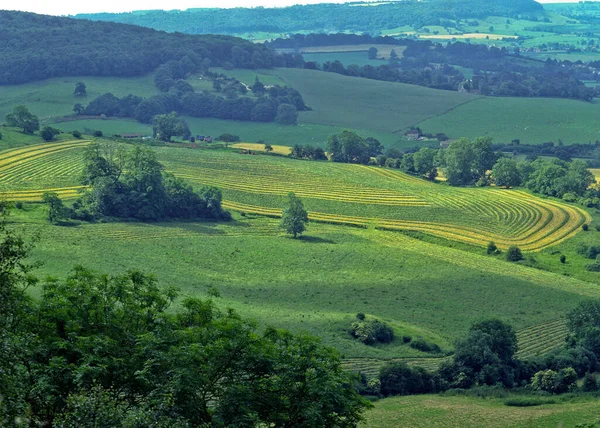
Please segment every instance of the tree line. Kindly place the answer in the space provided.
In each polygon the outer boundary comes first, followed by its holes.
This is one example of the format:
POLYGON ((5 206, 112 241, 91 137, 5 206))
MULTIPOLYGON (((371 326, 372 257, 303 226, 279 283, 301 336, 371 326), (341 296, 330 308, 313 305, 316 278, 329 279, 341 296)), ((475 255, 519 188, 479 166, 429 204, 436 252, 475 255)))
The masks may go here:
POLYGON ((212 290, 208 299, 188 297, 179 299, 177 288, 160 286, 154 277, 136 270, 110 276, 77 265, 64 279, 49 277, 43 280, 35 278, 26 260, 32 245, 8 228, 3 214, 0 228, 0 425, 63 427, 98 426, 182 428, 192 426, 324 426, 355 427, 362 418, 362 411, 370 405, 358 393, 354 376, 343 370, 340 353, 320 344, 319 339, 274 328, 259 328, 255 323, 242 319, 233 309, 221 310, 215 302, 219 292, 212 290), (31 298, 27 289, 35 284, 40 291, 39 296, 31 298))
POLYGON ((179 80, 172 85, 168 91, 145 99, 131 94, 125 97, 119 98, 110 93, 103 94, 93 100, 85 107, 80 104, 74 105, 74 112, 79 115, 93 116, 122 117, 134 118, 143 123, 152 123, 155 116, 175 112, 193 117, 210 117, 228 120, 240 120, 260 122, 271 122, 276 120, 288 124, 296 122, 298 111, 304 111, 309 109, 299 92, 292 88, 288 87, 275 86, 256 91, 254 97, 244 96, 230 92, 225 97, 204 92, 196 92, 191 85, 183 80, 179 80))

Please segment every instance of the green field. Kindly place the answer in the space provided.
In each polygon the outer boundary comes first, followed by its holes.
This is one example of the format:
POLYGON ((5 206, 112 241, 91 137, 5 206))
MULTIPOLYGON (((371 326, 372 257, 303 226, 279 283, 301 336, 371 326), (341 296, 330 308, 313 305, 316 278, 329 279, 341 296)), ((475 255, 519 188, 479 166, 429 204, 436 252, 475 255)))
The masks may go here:
POLYGON ((105 135, 110 136, 116 134, 139 133, 150 136, 152 135, 152 126, 138 122, 134 120, 120 119, 109 119, 105 120, 99 119, 81 119, 83 120, 78 120, 55 123, 52 125, 66 132, 71 132, 75 130, 82 132, 97 130, 101 130, 105 135))
POLYGON ((426 132, 445 132, 450 138, 473 137, 484 135, 492 136, 496 142, 509 142, 514 139, 520 139, 521 143, 536 144, 552 141, 557 143, 560 138, 565 144, 594 142, 600 139, 600 99, 589 103, 581 101, 561 99, 486 97, 458 107, 443 115, 420 122, 419 126, 426 132))
POLYGON ((461 396, 444 396, 429 395, 425 396, 396 397, 377 401, 373 410, 366 411, 366 421, 360 426, 372 428, 389 428, 401 426, 414 427, 464 427, 468 426, 495 427, 569 427, 594 425, 599 420, 598 411, 598 398, 593 396, 576 397, 563 400, 556 398, 557 404, 548 404, 531 407, 511 407, 504 405, 505 398, 477 398, 461 396))
MULTIPOLYGON (((161 283, 179 286, 183 294, 204 296, 212 286, 220 292, 219 303, 263 323, 316 334, 346 354, 348 367, 374 372, 384 359, 401 358, 431 367, 436 364, 431 355, 414 350, 397 339, 392 345, 368 347, 352 339, 347 330, 357 311, 386 320, 400 336, 422 337, 450 351, 453 340, 484 315, 501 317, 519 329, 524 351, 532 355, 551 348, 564 337, 564 328, 555 321, 585 297, 600 297, 600 289, 590 283, 557 273, 544 272, 483 254, 490 233, 506 234, 496 241, 521 239, 524 249, 548 248, 535 253, 535 257, 552 257, 558 266, 556 251, 570 248, 571 241, 596 239, 597 232, 577 233, 586 214, 570 206, 535 198, 522 192, 487 189, 454 189, 442 184, 434 184, 390 170, 332 163, 299 161, 270 156, 248 156, 229 151, 178 148, 173 146, 155 148, 166 168, 195 185, 212 184, 222 187, 226 206, 248 213, 228 223, 196 222, 75 224, 70 227, 46 225, 43 208, 34 204, 13 212, 10 222, 30 235, 41 235, 33 259, 45 262, 37 274, 65 275, 74 264, 92 265, 96 269, 113 273, 134 267, 154 273, 161 283), (303 199, 314 221, 304 239, 295 241, 281 234, 276 217, 290 189, 303 199), (435 241, 429 243, 389 229, 423 231, 435 241), (428 219, 426 223, 412 222, 411 218, 428 219), (251 215, 254 211, 268 216, 251 215)), ((43 189, 55 189, 65 199, 76 197, 84 140, 33 146, 0 152, 1 197, 20 201, 39 200, 43 189)), ((568 252, 569 267, 575 255, 568 252)))
POLYGON ((387 64, 388 61, 376 59, 369 59, 367 53, 363 51, 357 52, 341 52, 319 53, 303 53, 304 60, 308 62, 311 61, 321 64, 321 65, 328 61, 332 62, 337 60, 346 66, 353 64, 361 66, 370 65, 377 67, 378 66, 387 64))
POLYGON ((410 85, 372 80, 310 70, 288 69, 278 69, 274 72, 291 86, 299 91, 313 111, 300 113, 301 122, 375 130, 390 133, 401 130, 433 116, 440 115, 463 104, 478 98, 477 96, 448 91, 442 91, 410 85))
POLYGON ((55 78, 27 84, 7 86, 1 86, 0 111, 0 120, 3 120, 5 114, 10 113, 15 105, 24 104, 44 122, 53 117, 73 114, 72 108, 75 103, 87 104, 99 95, 109 92, 118 97, 130 94, 146 97, 153 95, 159 92, 156 88, 153 81, 153 73, 142 77, 130 78, 100 77, 71 77, 55 78), (77 97, 73 95, 75 84, 80 81, 84 82, 87 87, 87 96, 77 97))

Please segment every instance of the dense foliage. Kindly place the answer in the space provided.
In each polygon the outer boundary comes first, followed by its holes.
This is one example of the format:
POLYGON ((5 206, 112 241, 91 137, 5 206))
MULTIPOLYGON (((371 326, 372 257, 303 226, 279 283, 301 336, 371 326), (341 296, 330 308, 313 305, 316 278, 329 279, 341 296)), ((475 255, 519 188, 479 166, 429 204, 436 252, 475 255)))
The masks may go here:
POLYGON ((373 345, 377 343, 381 343, 383 344, 392 342, 394 338, 394 330, 386 323, 377 319, 367 319, 365 315, 361 313, 358 313, 356 319, 357 320, 352 323, 350 331, 351 335, 358 340, 367 345, 373 345))
POLYGON ((273 62, 273 54, 263 46, 228 36, 194 36, 182 34, 168 34, 137 26, 98 22, 9 11, 0 11, 0 55, 2 62, 0 69, 0 84, 15 84, 62 76, 117 76, 122 77, 143 75, 170 61, 185 58, 193 64, 202 66, 233 64, 237 67, 270 67, 273 62), (241 57, 250 59, 247 61, 235 61, 241 57))
POLYGON ((280 8, 189 9, 185 11, 151 11, 143 13, 97 14, 80 15, 77 17, 106 21, 129 23, 172 32, 178 31, 195 34, 232 34, 250 32, 265 32, 286 33, 298 31, 357 32, 371 32, 375 28, 394 28, 407 25, 419 28, 424 25, 439 25, 446 20, 469 17, 505 16, 512 17, 522 14, 534 14, 542 11, 542 5, 532 0, 432 0, 424 3, 415 0, 382 3, 376 7, 356 7, 341 4, 321 4, 280 8))
POLYGON ((165 172, 162 165, 157 161, 155 153, 150 149, 137 146, 127 152, 115 147, 92 144, 85 152, 82 184, 91 187, 74 206, 74 217, 85 219, 96 217, 110 217, 133 218, 144 220, 158 220, 166 218, 196 218, 229 219, 231 215, 221 208, 222 193, 219 189, 212 187, 204 187, 197 194, 188 183, 165 172))
POLYGON ((294 88, 275 86, 271 87, 258 97, 240 96, 240 94, 233 93, 224 97, 204 92, 195 92, 191 87, 184 91, 179 91, 177 83, 172 89, 166 92, 144 99, 131 94, 125 97, 119 98, 110 93, 103 94, 90 102, 87 107, 80 110, 78 114, 87 116, 130 117, 144 123, 152 123, 155 116, 168 114, 175 112, 193 117, 210 117, 222 119, 239 120, 261 122, 271 122, 279 119, 283 124, 295 123, 298 111, 308 110, 301 95, 294 88))
POLYGON ((309 220, 308 218, 308 214, 301 200, 295 196, 293 192, 288 193, 288 200, 286 206, 283 208, 280 226, 286 233, 293 235, 294 239, 305 231, 309 220))
POLYGON ((152 276, 134 270, 112 277, 76 266, 65 280, 49 278, 41 283, 39 300, 27 298, 26 287, 34 282, 24 261, 29 248, 1 222, 0 236, 0 425, 5 426, 45 426, 68 427, 93 426, 164 427, 215 426, 325 426, 356 427, 367 404, 357 393, 351 376, 342 369, 340 356, 335 350, 321 346, 317 339, 270 328, 260 331, 255 325, 240 318, 233 310, 220 311, 212 300, 185 298, 177 312, 167 311, 178 295, 175 288, 161 288, 152 276))

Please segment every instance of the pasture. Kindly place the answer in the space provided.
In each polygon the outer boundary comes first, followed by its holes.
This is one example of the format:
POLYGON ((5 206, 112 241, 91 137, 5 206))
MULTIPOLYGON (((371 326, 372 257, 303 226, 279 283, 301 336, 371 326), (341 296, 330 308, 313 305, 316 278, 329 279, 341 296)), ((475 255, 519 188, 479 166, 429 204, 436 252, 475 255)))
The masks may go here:
POLYGON ((442 114, 463 104, 478 98, 477 96, 448 91, 442 91, 410 85, 372 80, 310 70, 290 69, 278 69, 273 72, 290 86, 298 90, 303 96, 306 103, 314 110, 300 113, 299 118, 300 122, 342 127, 357 128, 389 133, 402 130, 428 118, 442 114))
POLYGON ((399 46, 384 44, 358 44, 356 45, 342 45, 320 46, 305 47, 300 49, 300 53, 304 54, 335 53, 364 52, 366 57, 367 52, 372 46, 378 50, 378 58, 389 59, 393 49, 400 58, 406 48, 405 46, 399 46))
POLYGON ((144 97, 150 96, 159 92, 153 81, 153 73, 142 77, 128 78, 102 77, 69 77, 55 78, 26 84, 6 86, 2 86, 2 96, 0 100, 0 121, 2 121, 5 115, 11 112, 14 105, 25 104, 32 113, 38 115, 42 123, 50 123, 54 117, 73 114, 73 104, 78 103, 85 105, 98 96, 105 93, 109 92, 118 97, 133 94, 144 97), (84 82, 87 87, 87 96, 73 96, 75 84, 80 81, 84 82))
POLYGON ((366 421, 359 426, 366 428, 388 428, 401 426, 420 427, 450 427, 483 426, 492 428, 509 427, 560 427, 593 426, 598 421, 597 398, 593 396, 554 398, 555 404, 546 404, 530 407, 509 407, 504 404, 506 399, 519 397, 514 395, 506 394, 506 397, 496 398, 478 398, 466 396, 457 396, 431 395, 387 398, 376 402, 374 408, 366 412, 366 421))
MULTIPOLYGON (((198 186, 208 184, 222 187, 227 208, 246 213, 229 223, 195 222, 74 224, 70 227, 45 224, 43 206, 26 204, 24 210, 14 210, 9 221, 28 235, 41 235, 32 257, 45 263, 36 273, 63 275, 75 264, 89 265, 91 259, 95 269, 113 273, 134 267, 154 273, 161 283, 179 286, 183 295, 205 296, 213 286, 220 292, 219 305, 233 308, 263 323, 316 334, 346 354, 348 367, 374 372, 385 359, 406 357, 410 363, 432 367, 440 361, 402 343, 400 339, 387 346, 368 347, 352 339, 347 330, 355 314, 361 311, 390 323, 398 336, 421 337, 449 351, 453 340, 484 314, 503 318, 519 329, 524 351, 532 355, 553 348, 565 335, 558 319, 583 298, 600 296, 600 290, 588 282, 507 262, 474 249, 490 240, 486 228, 499 227, 494 233, 506 233, 497 244, 506 245, 510 239, 519 239, 526 250, 552 249, 580 230, 578 223, 588 215, 573 207, 533 197, 521 192, 490 189, 454 189, 386 169, 317 162, 296 161, 280 157, 245 155, 223 151, 169 147, 156 147, 157 155, 170 171, 198 186), (302 198, 313 219, 306 237, 297 241, 282 235, 276 218, 288 191, 294 191, 302 198), (389 229, 417 230, 446 239, 447 246, 416 239, 389 229), (475 245, 473 252, 463 252, 460 242, 475 245)), ((83 140, 30 146, 0 152, 0 187, 3 198, 26 202, 39 200, 43 191, 55 191, 66 200, 78 195, 83 140)))
POLYGON ((557 143, 561 140, 565 144, 594 142, 600 139, 600 99, 589 102, 564 99, 486 97, 459 106, 439 116, 424 120, 417 125, 425 131, 433 133, 444 132, 451 138, 470 137, 485 135, 492 136, 496 142, 509 142, 515 139, 520 139, 521 143, 538 144, 551 141, 557 143))
POLYGON ((303 56, 304 60, 308 62, 310 61, 315 62, 321 65, 328 61, 332 62, 337 60, 347 67, 348 65, 355 64, 360 66, 371 65, 376 67, 378 66, 387 64, 387 61, 380 59, 369 59, 366 51, 360 51, 358 52, 336 52, 326 53, 328 52, 320 53, 304 53, 303 56))

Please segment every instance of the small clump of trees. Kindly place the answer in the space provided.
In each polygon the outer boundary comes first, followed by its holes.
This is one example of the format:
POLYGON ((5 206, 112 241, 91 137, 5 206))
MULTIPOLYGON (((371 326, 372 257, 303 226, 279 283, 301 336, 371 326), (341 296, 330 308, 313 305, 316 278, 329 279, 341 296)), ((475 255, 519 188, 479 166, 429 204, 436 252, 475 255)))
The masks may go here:
POLYGON ((394 331, 389 325, 384 322, 377 319, 367 319, 364 313, 358 313, 356 319, 352 324, 350 330, 350 335, 366 345, 373 345, 378 343, 385 344, 392 342, 395 336, 394 331))
POLYGON ((73 206, 73 217, 85 220, 92 218, 108 217, 131 218, 154 221, 169 218, 202 218, 228 220, 231 215, 221 207, 222 195, 220 190, 214 187, 203 187, 196 192, 191 186, 182 180, 166 172, 153 151, 147 147, 137 146, 126 152, 119 146, 95 143, 86 148, 84 156, 84 165, 81 182, 85 186, 90 187, 73 206))

